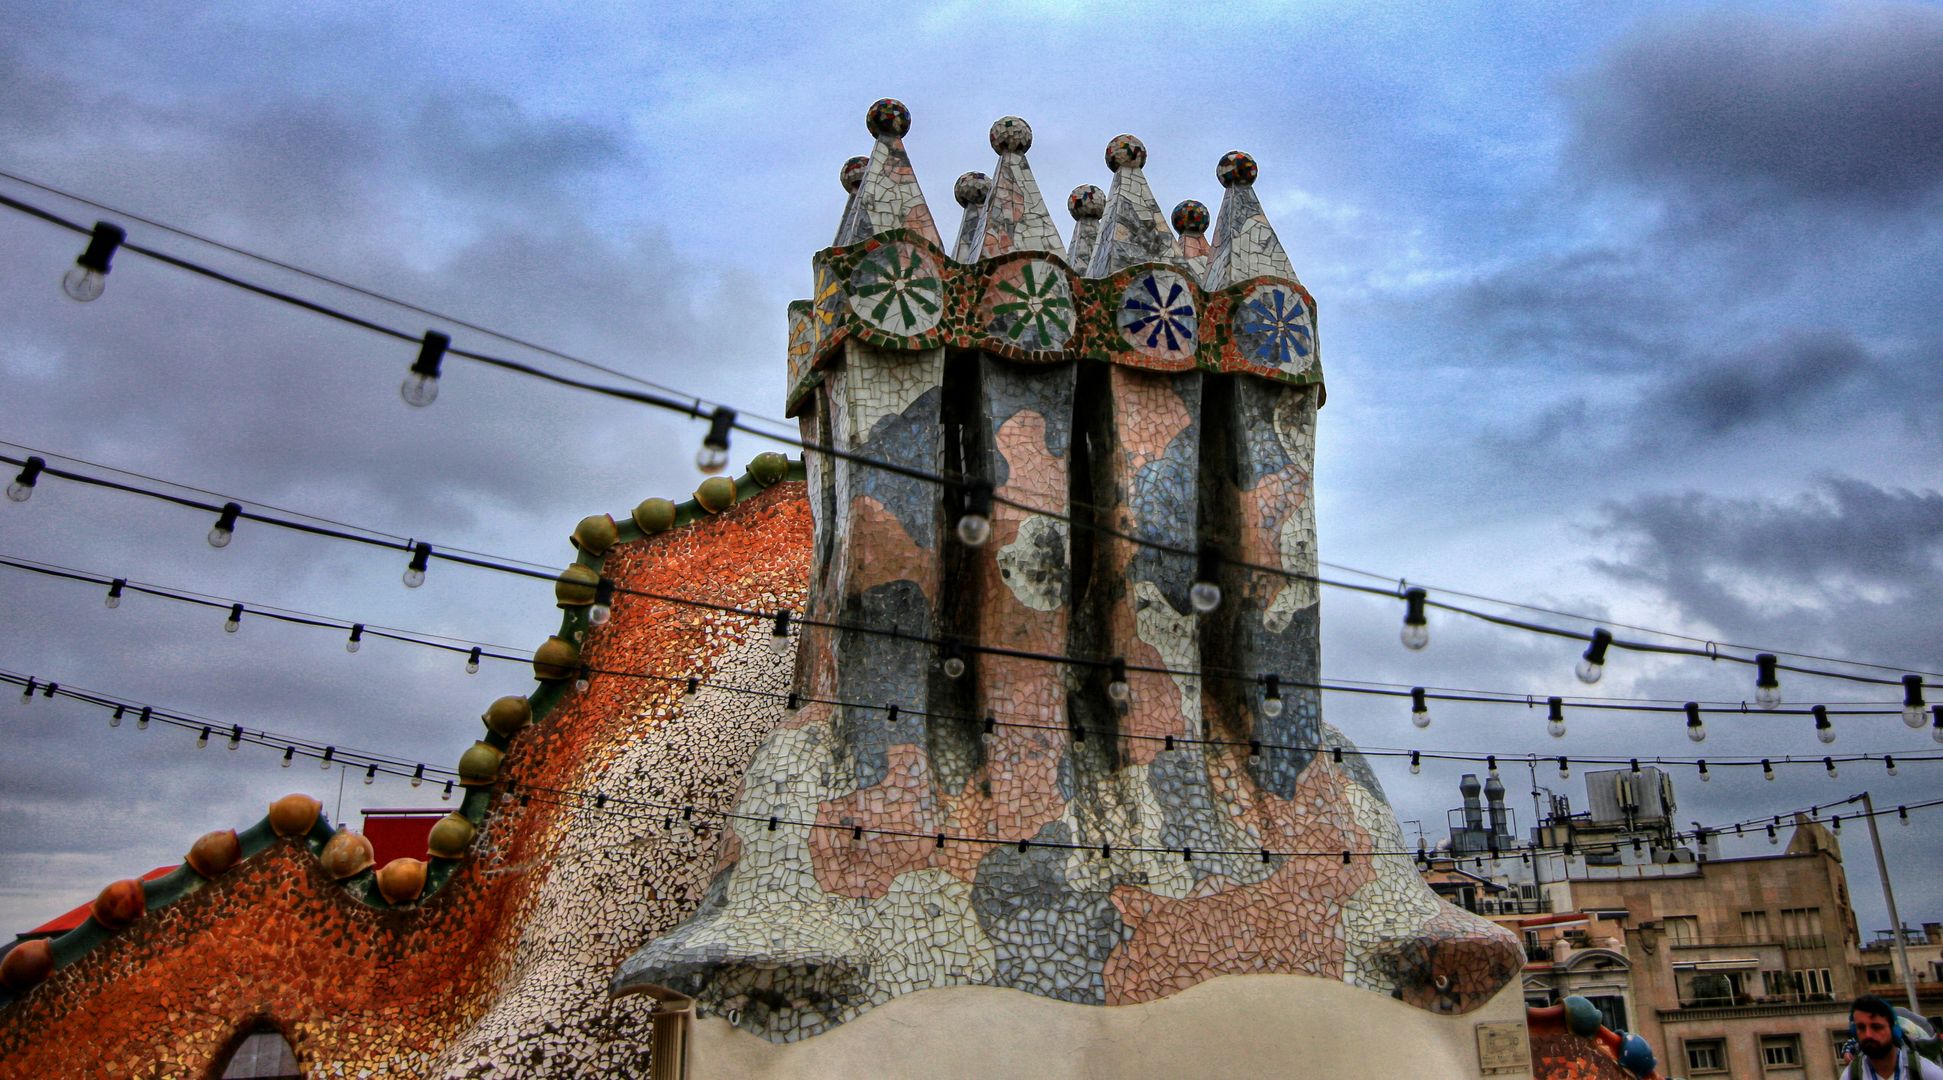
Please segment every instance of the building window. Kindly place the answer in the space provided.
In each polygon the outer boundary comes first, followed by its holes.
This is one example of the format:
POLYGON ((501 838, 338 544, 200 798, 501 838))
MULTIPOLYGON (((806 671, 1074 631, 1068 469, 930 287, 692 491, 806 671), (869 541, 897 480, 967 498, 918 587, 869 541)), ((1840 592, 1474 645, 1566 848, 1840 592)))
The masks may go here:
POLYGON ((1785 945, 1790 948, 1818 948, 1824 945, 1820 907, 1787 908, 1781 911, 1785 945))
POLYGON ((301 1080, 302 1076, 292 1046, 276 1028, 265 1024, 254 1029, 239 1043, 219 1075, 224 1080, 301 1080))
POLYGON ((1688 1072, 1693 1074, 1726 1073, 1724 1039, 1715 1039, 1689 1039, 1684 1042, 1688 1065, 1688 1072))
POLYGON ((1866 969, 1866 978, 1868 983, 1873 986, 1887 985, 1893 982, 1892 972, 1890 966, 1871 966, 1866 969))
POLYGON ((1669 916, 1664 919, 1664 929, 1671 945, 1693 945, 1699 942, 1698 918, 1694 916, 1669 916))
POLYGON ((1588 1001, 1600 1011, 1602 1025, 1614 1031, 1630 1030, 1624 999, 1617 995, 1589 996, 1588 1001))
POLYGON ((1799 1068, 1801 1063, 1799 1035, 1770 1035, 1761 1037, 1760 1045, 1764 1069, 1779 1068, 1799 1068))
POLYGON ((1764 996, 1771 998, 1787 997, 1789 993, 1789 984, 1784 972, 1772 970, 1762 970, 1762 974, 1764 996))
POLYGON ((1770 934, 1767 910, 1745 911, 1740 913, 1742 935, 1748 942, 1762 942, 1770 940, 1770 934))

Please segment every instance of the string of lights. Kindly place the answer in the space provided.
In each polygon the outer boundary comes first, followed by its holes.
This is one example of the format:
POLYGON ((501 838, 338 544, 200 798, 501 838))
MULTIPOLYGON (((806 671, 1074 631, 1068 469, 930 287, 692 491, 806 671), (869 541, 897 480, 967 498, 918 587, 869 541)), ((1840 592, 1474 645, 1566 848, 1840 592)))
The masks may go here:
MULTIPOLYGON (((236 633, 245 614, 314 628, 348 632, 346 651, 357 652, 365 635, 467 655, 467 673, 477 673, 482 659, 532 664, 533 654, 506 651, 508 647, 390 628, 374 628, 358 621, 254 604, 227 597, 192 594, 109 576, 0 556, 0 566, 44 576, 107 587, 107 606, 116 608, 127 591, 229 612, 224 629, 236 633)), ((894 722, 899 716, 1014 728, 1062 731, 1083 742, 1088 735, 1185 745, 1247 747, 1252 756, 1264 752, 1343 753, 1341 747, 1138 734, 1081 725, 1051 725, 935 712, 888 703, 855 702, 734 687, 695 676, 608 669, 583 664, 576 676, 577 687, 584 690, 595 675, 645 679, 685 685, 690 695, 704 685, 732 692, 789 700, 792 710, 802 704, 824 704, 852 711, 886 712, 894 722)), ((1473 690, 1435 691, 1382 684, 1306 684, 1324 692, 1412 698, 1412 718, 1419 728, 1427 727, 1429 700, 1535 707, 1536 697, 1473 690)), ((1705 739, 1701 713, 1745 713, 1745 705, 1701 706, 1697 703, 1672 706, 1612 699, 1584 703, 1587 709, 1686 713, 1689 735, 1697 742, 1705 739)), ((1833 742, 1834 730, 1829 717, 1881 715, 1885 710, 1851 710, 1832 712, 1819 705, 1810 710, 1825 741, 1833 742)), ((1262 708, 1272 717, 1281 713, 1278 683, 1267 684, 1262 708)), ((1365 756, 1410 756, 1414 773, 1423 755, 1417 750, 1349 751, 1365 756)), ((1480 752, 1452 759, 1496 763, 1498 754, 1480 752)), ((1693 758, 1678 763, 1698 766, 1702 780, 1710 778, 1706 759, 1693 758)), ((1548 703, 1555 735, 1564 703, 1548 703)), ((772 636, 772 647, 780 653, 789 643, 786 631, 772 636)), ((1581 764, 1632 762, 1637 769, 1638 759, 1580 759, 1581 764)), ((1526 752, 1505 752, 1506 759, 1532 755, 1526 752)), ((1733 762, 1716 758, 1713 764, 1732 767, 1733 762)), ((1559 757, 1561 769, 1569 769, 1569 758, 1559 757)), ((1839 760, 1874 760, 1867 755, 1839 760)), ((1652 762, 1671 764, 1671 760, 1661 757, 1652 762)))
MULTIPOLYGON (((1428 701, 1486 701, 1536 706, 1541 699, 1535 695, 1431 694, 1420 686, 1409 689, 1318 683, 1280 675, 1209 668, 1195 670, 1128 663, 1122 658, 1087 658, 967 642, 952 636, 931 637, 885 627, 823 619, 783 611, 773 612, 618 586, 603 577, 599 590, 610 599, 594 606, 594 622, 603 622, 613 595, 626 595, 754 619, 774 619, 778 637, 787 636, 789 623, 892 637, 936 646, 946 654, 944 663, 963 669, 962 651, 1108 671, 1108 695, 1125 701, 1129 671, 1189 678, 1211 678, 1259 684, 1264 711, 1272 716, 1280 713, 1283 687, 1412 698, 1412 718, 1420 728, 1429 724, 1428 701)), ((219 516, 207 537, 212 546, 227 547, 239 521, 249 520, 325 538, 411 552, 403 582, 411 588, 422 584, 431 559, 436 558, 499 573, 558 583, 566 579, 557 572, 533 570, 496 556, 462 555, 419 541, 397 541, 373 530, 329 527, 246 510, 238 502, 214 503, 46 465, 41 457, 30 456, 24 461, 0 454, 0 462, 23 465, 17 502, 30 496, 42 475, 156 499, 219 516)), ((1702 707, 1697 701, 1678 706, 1604 700, 1574 701, 1572 708, 1687 713, 1689 736, 1697 742, 1705 739, 1703 713, 1748 713, 1747 705, 1702 707)), ((1826 705, 1782 710, 1772 664, 1763 664, 1755 698, 1761 711, 1781 715, 1813 715, 1821 741, 1832 742, 1835 735, 1826 705)), ((1933 736, 1943 742, 1943 704, 1927 706, 1919 676, 1905 676, 1901 717, 1911 728, 1931 723, 1933 736)), ((1564 696, 1543 697, 1549 709, 1548 731, 1557 738, 1565 735, 1564 696)), ((1874 715, 1876 710, 1851 710, 1838 715, 1874 715)), ((231 625, 244 613, 233 606, 231 625)))
MULTIPOLYGON (((298 758, 318 761, 322 769, 364 767, 366 783, 372 783, 379 774, 407 778, 415 788, 427 779, 457 778, 454 770, 392 756, 317 741, 265 729, 224 722, 178 710, 169 710, 139 701, 111 696, 0 668, 0 683, 23 687, 21 702, 29 705, 37 695, 43 699, 66 698, 110 710, 110 727, 119 727, 132 716, 138 730, 147 730, 152 722, 198 733, 197 747, 204 750, 212 736, 223 738, 232 752, 244 744, 283 751, 282 765, 287 768, 298 758)), ((444 797, 449 799, 455 783, 445 780, 444 797)))
MULTIPOLYGON (((1035 839, 1007 839, 930 830, 896 829, 793 818, 781 813, 764 815, 693 804, 534 784, 504 777, 489 786, 501 797, 526 802, 536 796, 573 803, 577 808, 639 816, 659 814, 672 829, 676 815, 699 836, 711 822, 718 827, 734 822, 765 826, 770 832, 782 827, 849 833, 854 842, 868 836, 933 843, 939 849, 953 843, 975 846, 1017 846, 1021 853, 1032 848, 1094 852, 1109 858, 1114 852, 1208 858, 1342 858, 1392 856, 1427 858, 1426 849, 1332 848, 1325 849, 1219 848, 1204 849, 1035 839)), ((367 783, 380 774, 409 777, 416 785, 428 777, 457 776, 449 770, 366 754, 341 753, 331 745, 317 752, 315 743, 231 725, 227 734, 231 750, 245 743, 272 749, 282 746, 285 766, 296 756, 319 760, 323 768, 365 766, 367 783)), ((111 723, 138 707, 139 726, 145 728, 149 719, 200 732, 197 745, 204 746, 221 725, 55 683, 40 684, 33 678, 0 669, 0 683, 26 686, 28 696, 64 697, 115 711, 111 723)), ((1557 848, 1516 848, 1525 855, 1556 852, 1567 856, 1619 850, 1621 843, 1578 845, 1568 842, 1557 848)), ((1943 804, 1939 799, 1877 812, 1906 814, 1943 804)), ((1728 831, 1702 826, 1691 833, 1672 833, 1675 840, 1728 831)), ((444 795, 449 799, 455 780, 444 781, 444 795)))
MULTIPOLYGON (((452 348, 449 336, 433 330, 420 337, 273 289, 251 283, 181 258, 127 242, 124 230, 103 221, 92 230, 51 212, 3 195, 0 204, 92 238, 64 285, 77 300, 98 298, 114 252, 123 248, 240 289, 403 341, 420 343, 420 352, 400 391, 409 404, 426 405, 435 400, 442 359, 447 354, 571 387, 711 421, 697 460, 704 471, 719 471, 727 462, 729 431, 738 430, 792 447, 959 491, 965 508, 958 525, 960 540, 977 547, 989 536, 989 512, 994 502, 1198 563, 1194 605, 1205 612, 1220 604, 1220 590, 1214 580, 1223 566, 1374 595, 1397 596, 1407 602, 1402 640, 1414 650, 1428 645, 1427 607, 1458 614, 1505 627, 1589 643, 1577 670, 1582 681, 1597 682, 1610 649, 1728 661, 1757 667, 1757 698, 1779 700, 1777 671, 1885 685, 1910 685, 1911 675, 1893 679, 1779 663, 1780 652, 1743 653, 1710 641, 1699 647, 1620 639, 1603 628, 1585 632, 1482 611, 1430 597, 1426 589, 1398 578, 1395 589, 1340 581, 1229 557, 1212 543, 1193 550, 1118 530, 1092 518, 1054 512, 993 491, 990 481, 938 473, 752 428, 738 419, 736 411, 721 405, 705 412, 699 397, 686 400, 590 383, 503 358, 452 348)), ((1891 665, 1865 664, 1882 671, 1907 671, 1891 665)), ((1943 683, 1929 683, 1927 689, 1943 689, 1943 683)), ((1925 684, 1915 675, 1919 695, 1925 684)), ((1589 617, 1560 613, 1593 623, 1589 617)))

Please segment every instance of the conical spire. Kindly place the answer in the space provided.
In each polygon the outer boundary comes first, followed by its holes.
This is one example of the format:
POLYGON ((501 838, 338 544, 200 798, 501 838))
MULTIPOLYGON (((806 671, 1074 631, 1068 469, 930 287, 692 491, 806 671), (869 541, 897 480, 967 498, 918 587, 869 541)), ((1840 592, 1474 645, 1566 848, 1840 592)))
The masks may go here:
POLYGON ((1114 175, 1101 223, 1098 243, 1091 257, 1087 277, 1103 278, 1127 267, 1143 263, 1176 261, 1174 236, 1142 172, 1148 151, 1139 139, 1125 133, 1108 142, 1105 159, 1114 175))
POLYGON ((1200 201, 1189 199, 1177 204, 1171 215, 1172 226, 1179 235, 1176 247, 1176 255, 1189 269, 1197 282, 1204 282, 1209 264, 1209 245, 1206 234, 1210 218, 1208 208, 1200 201))
POLYGON ((867 128, 877 141, 870 154, 856 195, 847 209, 836 240, 839 245, 856 243, 890 230, 907 227, 942 248, 942 243, 901 140, 910 128, 910 112, 901 102, 886 98, 873 104, 867 114, 867 128))
POLYGON ((1068 195, 1068 209, 1075 222, 1070 246, 1069 265, 1084 272, 1088 265, 1098 237, 1100 220, 1106 204, 1106 193, 1096 185, 1079 185, 1068 195))
POLYGON ((982 209, 973 260, 1019 251, 1049 252, 1065 259, 1066 249, 1034 179, 1024 153, 1031 147, 1032 135, 1029 125, 1020 117, 1006 116, 993 123, 989 138, 991 146, 1000 156, 989 194, 982 209))
POLYGON ((1238 150, 1223 155, 1217 167, 1217 177, 1225 190, 1215 229, 1212 253, 1204 282, 1210 291, 1257 276, 1277 276, 1297 281, 1294 269, 1252 188, 1259 169, 1251 156, 1238 150))
POLYGON ((953 259, 961 263, 974 260, 984 203, 992 188, 991 178, 980 172, 973 171, 962 174, 954 184, 954 196, 964 211, 952 255, 953 259))
POLYGON ((864 170, 868 164, 870 158, 863 156, 854 156, 846 160, 840 171, 840 182, 847 195, 845 209, 840 222, 836 243, 841 243, 842 223, 848 221, 857 198, 857 192, 860 188, 864 170))

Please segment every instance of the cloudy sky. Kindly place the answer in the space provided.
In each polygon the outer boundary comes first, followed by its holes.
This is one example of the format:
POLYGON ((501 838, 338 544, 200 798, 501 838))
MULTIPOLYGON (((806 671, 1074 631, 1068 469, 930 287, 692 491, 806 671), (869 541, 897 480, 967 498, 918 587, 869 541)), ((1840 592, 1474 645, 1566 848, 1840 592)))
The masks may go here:
MULTIPOLYGON (((1107 178, 1100 152, 1122 130, 1145 139, 1158 198, 1219 203, 1214 161, 1237 146, 1261 161, 1260 193, 1321 313, 1330 395, 1320 423, 1317 481, 1323 558, 1380 574, 1734 642, 1941 671, 1943 322, 1934 314, 1943 236, 1943 10, 1929 5, 1627 5, 1596 16, 1546 5, 1337 7, 952 4, 887 16, 882 7, 702 15, 427 3, 394 18, 357 6, 15 4, 0 49, 0 168, 758 413, 781 414, 785 303, 808 292, 809 256, 835 232, 841 161, 868 148, 863 110, 886 94, 911 106, 910 156, 948 232, 955 176, 992 167, 986 126, 1009 113, 1034 125, 1033 166, 1049 198, 1107 178)), ((696 424, 452 362, 434 407, 408 410, 396 393, 414 350, 124 255, 98 303, 71 303, 56 283, 81 246, 71 233, 0 211, 0 439, 408 536, 559 566, 578 517, 693 490, 696 424)), ((524 671, 378 641, 349 656, 336 635, 255 620, 226 636, 221 612, 135 598, 109 612, 95 589, 0 570, 0 667, 218 719, 446 764, 471 740, 485 702, 530 685, 524 671)), ((302 787, 338 806, 339 777, 162 728, 109 730, 98 710, 39 700, 0 706, 0 929, 24 929, 90 897, 106 881, 175 861, 201 831, 255 821, 269 798, 302 787)), ((400 557, 244 526, 224 551, 206 545, 207 516, 48 480, 27 504, 0 504, 0 554, 343 618, 530 649, 557 625, 548 588, 445 565, 406 591, 400 557)), ((1396 644, 1397 603, 1326 593, 1325 677, 1573 695, 1572 644, 1434 617, 1431 649, 1411 655, 1396 644)), ((1525 709, 1448 707, 1420 734, 1395 703, 1329 698, 1325 714, 1364 745, 1561 754, 1690 754, 1678 718, 1579 717, 1560 743, 1525 709)), ((1890 806, 1943 795, 1943 765, 1909 765, 1892 781, 1878 767, 1678 781, 1683 822, 1769 813, 1870 789, 1890 806)), ((1598 694, 1732 701, 1752 694, 1747 667, 1617 655, 1598 694)), ((127 221, 132 238, 416 332, 438 323, 127 221)), ((1906 921, 1943 918, 1936 812, 1884 835, 1906 921)), ((1805 718, 1718 718, 1706 753, 1821 754, 1805 718)), ((1382 767, 1399 816, 1441 837, 1457 769, 1382 767)), ((1836 750, 1918 752, 1935 744, 1889 717, 1843 724, 1836 750)), ((1888 924, 1860 834, 1850 831, 1850 875, 1865 933, 1888 924)), ((427 791, 350 777, 341 810, 427 803, 427 791)), ((1894 690, 1791 678, 1790 701, 1896 701, 1894 690)), ((95 210, 1 179, 0 191, 89 222, 95 210)), ((446 325, 460 346, 546 359, 446 325)), ((1529 819, 1521 769, 1511 803, 1529 819)))

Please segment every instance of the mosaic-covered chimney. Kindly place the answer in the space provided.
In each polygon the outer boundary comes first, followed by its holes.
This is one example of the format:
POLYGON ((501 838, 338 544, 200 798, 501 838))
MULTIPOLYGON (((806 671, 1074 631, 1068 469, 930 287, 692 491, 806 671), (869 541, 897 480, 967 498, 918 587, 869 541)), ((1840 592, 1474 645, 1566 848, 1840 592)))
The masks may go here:
POLYGON ((954 189, 964 217, 947 252, 904 147, 910 114, 889 99, 870 108, 871 154, 842 171, 849 198, 834 245, 814 257, 814 297, 790 305, 789 404, 807 442, 836 450, 806 456, 816 527, 810 610, 795 662, 800 709, 782 716, 750 768, 735 809, 754 821, 725 837, 722 866, 700 911, 626 963, 615 988, 693 1000, 774 1041, 810 1036, 893 996, 937 986, 987 983, 1093 1005, 1153 1000, 1224 973, 1281 972, 1341 978, 1438 1011, 1468 1011, 1515 976, 1523 957, 1510 935, 1433 898, 1403 851, 1401 834, 1372 773, 1321 716, 1312 472, 1315 419, 1323 397, 1314 308, 1254 193, 1256 162, 1237 150, 1219 159, 1220 212, 1189 200, 1165 215, 1144 177, 1147 149, 1129 134, 1107 144, 1108 190, 1082 185, 1067 201, 1076 225, 1069 254, 1027 161, 1033 134, 1017 116, 992 125, 993 172, 961 176, 954 189), (989 536, 977 515, 990 488, 989 536))

